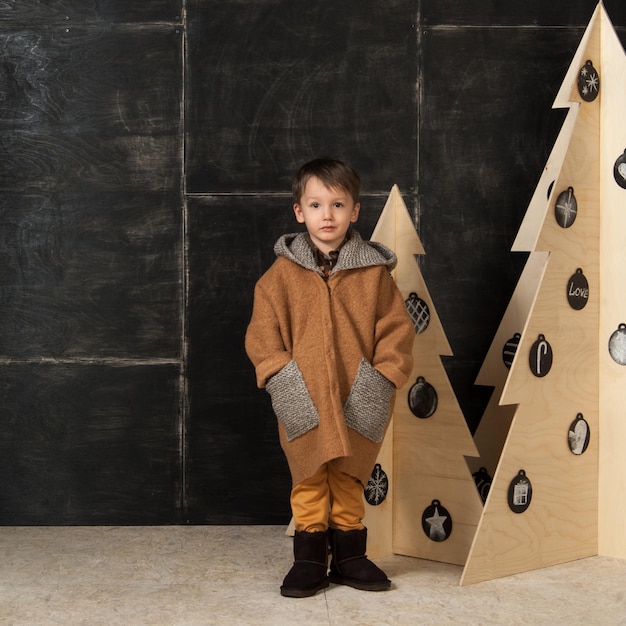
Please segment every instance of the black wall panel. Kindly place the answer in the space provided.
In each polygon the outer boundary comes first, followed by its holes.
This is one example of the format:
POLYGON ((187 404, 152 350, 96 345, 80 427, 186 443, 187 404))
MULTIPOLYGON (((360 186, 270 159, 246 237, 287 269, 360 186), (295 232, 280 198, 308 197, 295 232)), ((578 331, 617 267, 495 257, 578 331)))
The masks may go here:
POLYGON ((394 182, 409 192, 416 184, 416 117, 415 113, 416 37, 416 3, 412 0, 385 2, 366 0, 340 2, 231 0, 207 2, 196 0, 188 3, 188 15, 187 190, 193 193, 222 192, 273 192, 289 190, 292 173, 303 162, 326 153, 348 159, 363 177, 366 192, 388 190, 394 182))
POLYGON ((0 367, 0 388, 2 396, 0 439, 0 473, 2 480, 0 495, 0 519, 3 524, 149 524, 178 522, 182 489, 181 478, 178 377, 180 368, 174 365, 143 365, 133 366, 87 365, 83 363, 26 363, 0 367))
MULTIPOLYGON (((421 26, 474 26, 478 25, 492 28, 502 26, 525 27, 567 27, 584 28, 589 21, 598 3, 594 0, 575 0, 565 1, 527 0, 523 2, 512 2, 506 0, 421 0, 421 26)), ((615 25, 624 25, 626 21, 626 5, 620 0, 605 0, 603 4, 611 19, 615 25)))
POLYGON ((4 0, 0 9, 0 28, 6 28, 39 25, 47 25, 61 23, 67 28, 72 28, 76 23, 93 22, 135 23, 156 22, 172 22, 181 20, 183 0, 44 0, 4 0))
POLYGON ((54 355, 180 357, 181 295, 181 198, 180 83, 182 35, 170 27, 143 31, 92 28, 0 33, 7 54, 4 58, 7 91, 2 106, 0 131, 7 157, 0 166, 2 239, 0 271, 7 312, 0 319, 0 354, 9 357, 54 355), (160 68, 160 76, 152 75, 155 62, 160 68))
MULTIPOLYGON (((299 229, 291 213, 290 178, 301 162, 325 154, 347 158, 363 177, 363 208, 357 228, 369 237, 392 185, 399 184, 427 253, 419 261, 455 356, 443 361, 469 425, 476 427, 491 392, 473 384, 526 258, 509 250, 565 115, 550 108, 594 8, 595 0, 507 2, 495 0, 349 0, 339 3, 296 0, 88 0, 13 0, 0 4, 0 488, 0 524, 287 523, 290 479, 267 394, 257 388, 243 345, 256 280, 274 259, 272 247, 279 234, 299 229)), ((624 41, 626 4, 609 0, 604 5, 624 41)))
MULTIPOLYGON (((87 24, 90 18, 103 17, 105 7, 87 3, 25 3, 3 4, 0 10, 0 138, 3 154, 0 165, 0 380, 2 406, 0 412, 0 522, 13 524, 84 523, 171 523, 179 521, 183 499, 182 380, 183 330, 182 101, 182 28, 158 23, 138 28, 102 22, 87 24), (66 10, 71 19, 65 25, 58 16, 66 10)), ((157 17, 155 3, 150 11, 118 13, 119 20, 157 17)))

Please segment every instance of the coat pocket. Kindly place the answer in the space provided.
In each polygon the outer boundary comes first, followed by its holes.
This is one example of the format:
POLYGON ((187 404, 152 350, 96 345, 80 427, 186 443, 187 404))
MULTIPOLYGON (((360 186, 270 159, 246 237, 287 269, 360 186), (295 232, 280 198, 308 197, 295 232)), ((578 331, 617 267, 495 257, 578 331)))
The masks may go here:
POLYGON ((284 428, 288 441, 291 441, 319 425, 319 415, 310 395, 301 372, 296 362, 292 360, 266 382, 266 390, 270 393, 273 410, 284 428))
POLYGON ((366 359, 362 359, 356 377, 344 406, 344 412, 346 425, 373 442, 380 443, 383 439, 386 426, 390 416, 391 400, 395 391, 394 385, 375 369, 366 359))

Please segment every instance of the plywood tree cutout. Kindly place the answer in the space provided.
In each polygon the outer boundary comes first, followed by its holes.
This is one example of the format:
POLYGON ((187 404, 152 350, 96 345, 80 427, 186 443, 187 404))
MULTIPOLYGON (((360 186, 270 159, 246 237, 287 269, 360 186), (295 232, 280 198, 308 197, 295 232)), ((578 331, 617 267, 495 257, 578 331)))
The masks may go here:
POLYGON ((608 354, 610 336, 617 337, 617 346, 626 347, 626 325, 622 334, 620 325, 626 317, 626 300, 623 295, 626 261, 623 244, 625 191, 612 170, 625 148, 623 112, 626 106, 624 53, 601 3, 588 26, 553 106, 570 108, 557 143, 555 162, 561 165, 552 182, 543 175, 534 200, 545 196, 546 201, 531 203, 512 249, 547 253, 540 281, 499 403, 517 406, 460 584, 476 582, 597 554, 602 543, 606 554, 624 555, 624 509, 625 467, 620 449, 626 439, 624 420, 618 417, 626 399, 626 368, 608 354))
MULTIPOLYGON (((520 337, 542 276, 547 257, 547 253, 533 252, 528 259, 500 325, 477 377, 475 384, 494 387, 491 397, 474 435, 474 440, 479 453, 479 458, 467 458, 468 464, 473 474, 483 469, 488 477, 493 477, 515 412, 515 405, 501 405, 500 400, 512 360, 516 350, 516 343, 520 337)), ((487 480, 487 485, 479 484, 481 497, 485 497, 490 487, 487 480)))
MULTIPOLYGON (((494 391, 474 435, 480 458, 467 460, 472 472, 478 472, 482 466, 492 477, 498 464, 515 410, 515 405, 501 405, 500 400, 515 350, 543 275, 548 253, 543 251, 532 251, 530 255, 476 380, 476 385, 493 386, 494 391)), ((522 224, 514 250, 533 250, 538 233, 538 227, 545 216, 547 197, 561 169, 569 145, 576 116, 571 114, 566 120, 552 150, 528 208, 527 217, 522 224)))
MULTIPOLYGON (((453 563, 464 563, 483 507, 464 456, 476 456, 477 452, 441 360, 441 355, 452 355, 439 318, 416 261, 416 256, 425 253, 398 187, 394 185, 372 237, 395 251, 399 259, 393 276, 416 323, 413 374, 403 389, 398 389, 392 425, 388 432, 381 463, 391 468, 390 491, 392 495, 392 506, 386 513, 385 528, 392 519, 392 548, 395 553, 453 563)), ((371 528, 374 512, 369 508, 365 524, 371 528)))

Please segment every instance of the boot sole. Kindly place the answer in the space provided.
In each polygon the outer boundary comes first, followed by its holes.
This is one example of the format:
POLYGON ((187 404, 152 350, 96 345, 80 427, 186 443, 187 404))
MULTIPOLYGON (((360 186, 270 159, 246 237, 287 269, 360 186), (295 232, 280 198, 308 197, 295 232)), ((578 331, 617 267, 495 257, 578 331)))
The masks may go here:
POLYGON ((280 591, 281 595, 285 597, 299 598, 310 597, 314 595, 319 591, 323 590, 329 586, 329 581, 325 580, 314 588, 305 589, 284 587, 281 586, 280 591))
POLYGON ((390 589, 391 583, 389 580, 382 582, 370 582, 370 583, 338 577, 332 575, 328 577, 330 582, 336 584, 349 586, 356 589, 366 591, 384 591, 390 589))

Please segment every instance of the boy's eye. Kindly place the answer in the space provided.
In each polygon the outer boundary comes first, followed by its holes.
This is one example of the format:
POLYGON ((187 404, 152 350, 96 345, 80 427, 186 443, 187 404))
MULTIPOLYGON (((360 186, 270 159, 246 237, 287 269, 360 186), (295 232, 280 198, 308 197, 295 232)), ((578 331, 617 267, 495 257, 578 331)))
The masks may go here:
POLYGON ((319 207, 319 203, 315 202, 314 202, 310 204, 312 208, 317 208, 319 207))
POLYGON ((335 202, 334 204, 335 208, 339 208, 343 207, 343 203, 341 202, 335 202))

